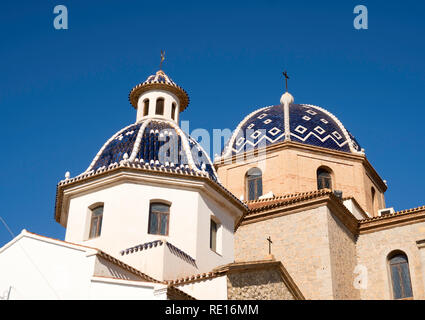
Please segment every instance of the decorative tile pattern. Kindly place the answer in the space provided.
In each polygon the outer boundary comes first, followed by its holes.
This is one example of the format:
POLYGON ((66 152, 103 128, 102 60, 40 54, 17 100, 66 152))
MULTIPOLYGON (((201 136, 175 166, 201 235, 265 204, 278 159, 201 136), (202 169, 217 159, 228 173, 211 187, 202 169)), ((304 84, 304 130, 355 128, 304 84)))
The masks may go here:
POLYGON ((199 171, 208 173, 211 179, 218 180, 211 161, 198 142, 193 139, 181 131, 177 131, 170 122, 159 120, 146 120, 130 126, 118 134, 105 145, 94 163, 88 170, 97 170, 103 167, 107 167, 113 164, 129 158, 131 154, 135 151, 136 160, 142 164, 147 163, 152 166, 175 168, 183 168, 188 171, 189 165, 189 156, 192 160, 199 171), (139 145, 135 142, 140 130, 144 131, 142 132, 139 145), (189 154, 185 151, 183 138, 189 147, 189 154), (149 121, 143 130, 142 126, 145 121, 149 121))
MULTIPOLYGON (((352 148, 356 151, 361 151, 359 144, 355 139, 341 124, 337 118, 319 107, 309 105, 297 104, 291 104, 289 109, 290 139, 293 141, 340 151, 351 152, 352 148)), ((261 109, 253 113, 240 124, 240 128, 231 141, 232 145, 230 147, 233 155, 245 152, 255 148, 262 147, 284 141, 285 135, 284 123, 285 119, 284 111, 282 105, 278 105, 261 109)), ((229 144, 223 149, 222 156, 225 150, 229 149, 229 144)))

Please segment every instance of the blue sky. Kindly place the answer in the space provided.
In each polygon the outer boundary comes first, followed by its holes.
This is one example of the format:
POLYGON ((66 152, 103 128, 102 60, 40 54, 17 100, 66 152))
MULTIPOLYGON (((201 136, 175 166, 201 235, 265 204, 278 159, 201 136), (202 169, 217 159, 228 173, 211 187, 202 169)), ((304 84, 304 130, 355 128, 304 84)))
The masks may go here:
MULTIPOLYGON (((85 170, 104 142, 119 129, 135 121, 135 111, 128 102, 129 90, 158 69, 160 49, 166 49, 165 71, 190 94, 191 103, 180 119, 190 121, 191 129, 235 128, 245 115, 257 108, 278 103, 283 87, 282 71, 286 69, 291 76, 289 88, 296 102, 319 105, 334 113, 353 134, 366 150, 367 157, 389 186, 386 196, 387 206, 394 206, 396 210, 424 205, 425 158, 423 124, 425 113, 425 18, 425 3, 421 1, 225 1, 206 2, 202 1, 59 1, 2 1, 0 5, 0 105, 1 109, 0 126, 2 140, 1 157, 0 214, 16 235, 23 229, 58 238, 64 238, 64 229, 53 219, 56 185, 68 170, 73 177, 85 170), (353 26, 353 8, 359 4, 367 5, 369 13, 369 30, 355 30, 353 26), (53 29, 53 7, 60 4, 68 7, 69 30, 53 29)), ((0 225, 0 245, 12 239, 6 229, 0 225)))

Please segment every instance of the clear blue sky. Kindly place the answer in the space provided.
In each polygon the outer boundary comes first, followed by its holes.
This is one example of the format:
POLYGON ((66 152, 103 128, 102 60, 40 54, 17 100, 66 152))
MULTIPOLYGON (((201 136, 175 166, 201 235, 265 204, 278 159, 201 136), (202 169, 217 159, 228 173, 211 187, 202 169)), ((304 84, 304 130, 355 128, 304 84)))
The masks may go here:
MULTIPOLYGON (((191 129, 234 128, 245 115, 257 108, 278 103, 283 87, 281 71, 286 68, 291 76, 289 85, 296 102, 319 105, 333 112, 355 136, 366 151, 368 159, 390 186, 386 194, 387 205, 399 210, 424 205, 425 156, 423 123, 425 115, 425 34, 425 1, 209 1, 59 1, 2 1, 0 5, 0 102, 1 158, 0 214, 16 235, 23 229, 58 238, 64 238, 64 229, 53 219, 56 185, 67 170, 74 176, 84 171, 104 142, 119 129, 135 121, 135 111, 128 102, 129 89, 157 70, 160 50, 165 48, 167 55, 164 70, 189 93, 191 100, 189 107, 181 116, 183 120, 190 120, 191 129), (353 8, 359 4, 367 5, 369 12, 369 30, 358 31, 353 28, 353 8), (53 7, 60 4, 67 5, 69 16, 69 30, 53 29, 53 7)), ((12 238, 0 224, 0 246, 12 238)))

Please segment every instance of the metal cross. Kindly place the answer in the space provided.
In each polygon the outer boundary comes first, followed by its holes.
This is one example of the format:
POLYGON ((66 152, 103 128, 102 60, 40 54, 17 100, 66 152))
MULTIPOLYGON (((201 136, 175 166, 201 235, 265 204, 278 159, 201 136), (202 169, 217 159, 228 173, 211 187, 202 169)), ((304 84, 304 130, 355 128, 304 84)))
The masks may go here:
POLYGON ((287 80, 290 79, 287 73, 287 71, 285 71, 282 73, 285 78, 286 86, 286 91, 288 91, 288 84, 287 80))
POLYGON ((266 239, 269 243, 268 242, 269 246, 269 255, 271 255, 271 246, 273 242, 272 241, 270 236, 266 239))
POLYGON ((162 64, 165 59, 165 51, 161 50, 161 57, 159 69, 162 70, 162 64))

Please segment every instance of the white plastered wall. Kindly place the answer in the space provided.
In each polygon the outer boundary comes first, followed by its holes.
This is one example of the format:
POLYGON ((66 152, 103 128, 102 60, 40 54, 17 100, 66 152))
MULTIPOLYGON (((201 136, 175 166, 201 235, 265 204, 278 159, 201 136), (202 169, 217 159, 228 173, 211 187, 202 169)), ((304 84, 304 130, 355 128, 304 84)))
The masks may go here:
MULTIPOLYGON (((147 270, 155 269, 154 275, 163 269, 168 279, 174 277, 169 273, 174 270, 177 278, 182 272, 192 272, 192 268, 178 268, 170 265, 164 266, 166 256, 174 264, 180 260, 162 253, 156 254, 154 249, 150 255, 155 259, 138 266, 134 264, 134 258, 129 255, 120 255, 122 250, 151 241, 162 239, 167 241, 195 259, 198 273, 211 271, 214 267, 234 261, 233 240, 233 232, 235 215, 241 214, 221 196, 212 191, 200 192, 187 186, 189 182, 185 179, 186 187, 175 184, 163 184, 152 182, 124 182, 103 186, 72 196, 69 202, 66 241, 82 244, 100 249, 152 276, 147 270), (169 234, 165 236, 148 234, 149 212, 150 202, 155 200, 164 200, 170 203, 169 234), (88 239, 90 224, 90 207, 96 203, 104 203, 102 228, 100 238, 88 239), (210 220, 213 216, 221 223, 219 253, 213 252, 209 247, 210 220)), ((183 259, 181 264, 188 265, 183 259)))

